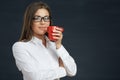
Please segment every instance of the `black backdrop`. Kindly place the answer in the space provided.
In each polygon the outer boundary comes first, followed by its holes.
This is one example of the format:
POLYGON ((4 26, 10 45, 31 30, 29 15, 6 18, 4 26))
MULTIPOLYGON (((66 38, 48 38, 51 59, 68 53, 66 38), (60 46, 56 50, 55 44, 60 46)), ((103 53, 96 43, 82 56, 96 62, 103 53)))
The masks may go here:
MULTIPOLYGON (((67 50, 68 50, 75 60, 78 68, 76 76, 71 78, 67 77, 66 77, 61 80, 120 80, 120 0, 41 0, 45 2, 51 7, 54 25, 58 25, 64 27, 65 30, 64 35, 63 43, 67 50)), ((32 2, 37 0, 1 0, 0 3, 0 37, 1 35, 0 42, 0 80, 22 80, 21 74, 16 67, 12 53, 12 52, 11 48, 14 42, 17 41, 20 35, 23 17, 23 15, 27 5, 32 2)))

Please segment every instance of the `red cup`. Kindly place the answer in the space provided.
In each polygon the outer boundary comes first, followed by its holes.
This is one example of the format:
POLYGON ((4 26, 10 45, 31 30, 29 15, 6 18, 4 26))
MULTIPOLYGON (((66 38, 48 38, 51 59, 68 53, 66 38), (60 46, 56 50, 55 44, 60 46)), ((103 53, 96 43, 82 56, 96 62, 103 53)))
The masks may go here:
POLYGON ((48 34, 48 38, 52 41, 56 41, 56 39, 54 39, 52 33, 54 33, 53 30, 57 29, 55 28, 60 28, 62 33, 64 30, 62 27, 54 26, 49 26, 47 29, 48 34))

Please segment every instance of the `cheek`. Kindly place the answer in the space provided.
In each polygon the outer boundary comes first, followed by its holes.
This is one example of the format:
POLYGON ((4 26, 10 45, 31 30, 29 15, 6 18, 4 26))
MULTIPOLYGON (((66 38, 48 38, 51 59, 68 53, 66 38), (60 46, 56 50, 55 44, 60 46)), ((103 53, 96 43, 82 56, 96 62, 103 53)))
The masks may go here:
POLYGON ((50 22, 49 22, 45 24, 47 25, 45 26, 50 26, 50 22))
POLYGON ((31 25, 33 33, 37 30, 37 25, 36 27, 33 23, 32 26, 31 25))
POLYGON ((32 26, 32 31, 35 32, 35 28, 36 27, 32 26))
POLYGON ((38 29, 37 26, 32 26, 32 30, 34 34, 38 29))

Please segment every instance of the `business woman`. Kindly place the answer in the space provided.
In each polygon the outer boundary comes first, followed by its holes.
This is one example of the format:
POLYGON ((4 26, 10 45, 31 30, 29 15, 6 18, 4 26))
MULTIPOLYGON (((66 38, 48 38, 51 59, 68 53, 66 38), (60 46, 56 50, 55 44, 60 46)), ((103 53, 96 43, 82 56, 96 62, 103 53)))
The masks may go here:
POLYGON ((28 6, 25 12, 23 24, 23 27, 20 39, 16 42, 14 43, 12 49, 16 64, 19 70, 22 72, 24 80, 57 80, 63 77, 68 76, 75 76, 77 71, 77 67, 75 62, 73 58, 72 57, 64 47, 62 44, 63 35, 61 31, 60 32, 60 28, 56 27, 53 34, 52 34, 55 40, 56 38, 56 41, 50 41, 46 34, 47 32, 47 27, 51 25, 52 25, 51 14, 50 8, 49 7, 46 3, 42 2, 34 2, 29 5, 28 6))

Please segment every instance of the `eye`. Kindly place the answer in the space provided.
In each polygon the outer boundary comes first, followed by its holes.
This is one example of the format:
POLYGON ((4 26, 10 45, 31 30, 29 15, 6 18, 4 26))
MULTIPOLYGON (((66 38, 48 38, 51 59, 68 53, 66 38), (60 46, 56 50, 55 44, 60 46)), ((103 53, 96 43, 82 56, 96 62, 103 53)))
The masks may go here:
POLYGON ((45 20, 50 20, 50 17, 49 16, 45 16, 44 19, 45 20))
POLYGON ((36 20, 40 19, 42 17, 38 16, 34 16, 33 19, 36 20))
POLYGON ((46 22, 50 21, 50 17, 48 16, 40 17, 42 16, 34 16, 33 19, 35 21, 39 21, 44 20, 46 22))

